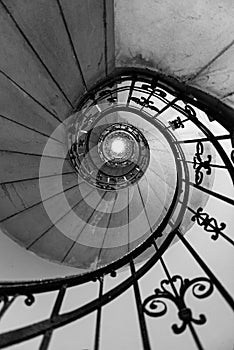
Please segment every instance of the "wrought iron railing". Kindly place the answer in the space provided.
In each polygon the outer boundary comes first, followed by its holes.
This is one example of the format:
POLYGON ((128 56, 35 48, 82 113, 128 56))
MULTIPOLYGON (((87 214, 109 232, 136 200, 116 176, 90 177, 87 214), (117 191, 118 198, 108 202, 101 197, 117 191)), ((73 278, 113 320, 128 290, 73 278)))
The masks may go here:
MULTIPOLYGON (((147 239, 124 256, 91 272, 61 278, 31 281, 1 282, 0 286, 1 304, 0 316, 2 320, 9 313, 16 300, 23 297, 26 305, 30 307, 41 294, 57 291, 57 297, 51 308, 50 316, 31 324, 7 331, 2 333, 0 339, 0 349, 41 336, 39 350, 48 349, 54 331, 92 313, 96 313, 96 323, 93 341, 93 349, 102 349, 102 333, 103 308, 129 289, 133 289, 142 339, 142 349, 152 349, 152 335, 149 331, 148 323, 149 319, 164 316, 170 307, 168 301, 173 303, 177 310, 177 316, 172 324, 172 332, 178 335, 190 331, 195 345, 200 350, 206 348, 198 332, 198 328, 205 324, 209 315, 197 314, 187 300, 187 293, 198 299, 206 299, 217 290, 231 309, 234 310, 234 300, 218 275, 190 240, 191 236, 183 233, 183 221, 186 215, 194 225, 192 233, 199 231, 210 235, 211 243, 208 249, 212 249, 212 244, 219 244, 219 240, 224 240, 225 244, 233 246, 234 241, 231 235, 233 227, 215 217, 215 213, 210 214, 208 210, 189 200, 192 191, 209 197, 209 202, 216 201, 218 214, 228 206, 233 207, 234 197, 225 191, 222 194, 222 185, 218 188, 205 181, 220 171, 226 172, 229 191, 233 192, 234 175, 233 160, 233 130, 228 116, 216 119, 213 113, 213 107, 208 104, 203 95, 190 89, 188 96, 184 86, 177 83, 173 84, 167 79, 154 73, 137 70, 120 70, 107 80, 99 84, 85 96, 75 112, 78 117, 82 114, 83 118, 94 123, 96 118, 107 111, 130 111, 139 115, 165 134, 170 143, 175 160, 177 174, 176 185, 172 201, 161 223, 156 229, 152 229, 148 219, 151 233, 147 239), (179 271, 173 274, 165 255, 175 238, 178 242, 173 249, 180 245, 201 269, 201 275, 197 276, 182 276, 179 271), (87 284, 87 289, 91 281, 100 287, 96 298, 88 300, 81 306, 74 305, 72 310, 62 312, 62 306, 70 289, 77 288, 77 299, 79 299, 79 287, 87 284), (148 290, 147 294, 142 292, 143 277, 158 265, 162 266, 165 276, 161 281, 156 281, 155 290, 148 290), (115 286, 107 291, 103 290, 108 276, 115 278, 115 286), (130 275, 123 281, 118 281, 123 267, 129 270, 130 275), (139 264, 139 257, 148 249, 151 253, 139 264), (158 239, 163 237, 159 246, 158 239)), ((146 210, 142 201, 142 210, 146 210)), ((168 326, 168 334, 171 332, 168 326)))

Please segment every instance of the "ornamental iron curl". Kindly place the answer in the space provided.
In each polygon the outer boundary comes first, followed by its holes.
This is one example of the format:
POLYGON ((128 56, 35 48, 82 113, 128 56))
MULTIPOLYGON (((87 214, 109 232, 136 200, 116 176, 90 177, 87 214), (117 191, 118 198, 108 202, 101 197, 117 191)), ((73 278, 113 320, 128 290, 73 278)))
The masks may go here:
POLYGON ((200 185, 202 183, 204 175, 201 170, 204 168, 205 170, 206 168, 206 174, 209 175, 211 174, 211 167, 210 163, 212 159, 212 157, 211 155, 207 155, 207 159, 205 162, 201 157, 201 156, 204 152, 204 148, 202 142, 199 141, 196 146, 196 151, 195 155, 193 159, 193 167, 195 170, 195 181, 196 185, 200 185))
POLYGON ((196 112, 193 107, 187 104, 186 104, 184 109, 188 117, 188 118, 192 119, 196 118, 196 112))
POLYGON ((202 299, 208 297, 213 291, 213 283, 208 278, 202 277, 195 278, 191 280, 185 279, 178 275, 174 275, 170 280, 163 279, 160 284, 161 288, 155 289, 154 294, 146 298, 143 304, 143 309, 146 314, 152 317, 159 317, 165 315, 167 311, 167 306, 165 302, 160 299, 166 299, 170 300, 177 306, 178 310, 178 316, 182 323, 181 325, 173 324, 171 328, 175 334, 180 334, 185 331, 187 326, 191 323, 201 325, 206 322, 206 318, 204 314, 200 314, 198 318, 194 318, 192 314, 192 310, 188 308, 185 302, 185 295, 188 289, 192 286, 192 293, 195 298, 202 299), (174 288, 168 288, 171 284, 174 288), (161 307, 159 310, 159 305, 161 307))
POLYGON ((206 213, 202 213, 203 209, 204 208, 199 207, 196 212, 192 217, 191 220, 197 222, 199 226, 204 226, 204 230, 208 232, 215 233, 211 235, 211 239, 216 240, 217 240, 222 230, 224 230, 226 226, 226 224, 222 222, 221 222, 219 226, 215 218, 210 218, 208 214, 206 213))
POLYGON ((30 306, 35 302, 35 298, 33 294, 27 294, 26 296, 25 294, 25 299, 24 301, 25 305, 30 306))
POLYGON ((153 90, 153 94, 156 96, 158 96, 162 98, 166 98, 167 97, 167 93, 163 90, 158 88, 156 88, 157 83, 156 81, 154 82, 150 85, 144 84, 141 85, 141 89, 148 91, 153 90))
POLYGON ((154 106, 154 102, 150 100, 148 100, 144 97, 142 96, 141 98, 135 97, 131 97, 131 100, 137 104, 142 106, 143 107, 149 108, 154 111, 159 112, 159 109, 158 108, 154 106))
MULTIPOLYGON (((166 106, 159 110, 160 115, 168 108, 172 108, 189 119, 206 135, 202 140, 211 142, 223 159, 227 169, 231 173, 228 164, 225 150, 220 143, 220 148, 216 147, 219 139, 196 117, 196 109, 188 105, 181 98, 181 90, 169 88, 170 96, 162 90, 155 88, 150 79, 145 76, 141 79, 140 74, 136 73, 122 74, 121 78, 114 77, 114 81, 105 86, 112 89, 103 91, 103 95, 99 95, 100 88, 95 88, 95 92, 88 93, 88 98, 78 105, 74 124, 68 130, 70 148, 78 140, 77 133, 80 139, 87 137, 95 125, 95 120, 102 113, 96 108, 92 107, 102 102, 105 108, 118 108, 118 100, 115 107, 116 94, 126 90, 126 109, 131 108, 141 110, 130 104, 131 97, 136 91, 139 98, 139 82, 151 82, 141 86, 148 98, 138 99, 142 107, 147 100, 148 108, 157 108, 157 100, 163 100, 166 106), (118 88, 117 84, 124 82, 123 86, 118 88), (114 103, 110 107, 106 102, 114 103), (154 101, 155 107, 149 102, 154 101), (94 102, 89 102, 92 97, 94 102), (129 86, 126 88, 126 81, 129 86)), ((165 217, 159 226, 146 241, 116 261, 92 271, 79 275, 43 280, 7 283, 1 285, 0 312, 4 302, 10 301, 19 296, 23 297, 27 305, 31 304, 34 299, 25 297, 25 293, 44 293, 61 290, 61 286, 66 282, 68 287, 79 286, 97 280, 102 276, 109 274, 114 277, 119 269, 129 265, 129 261, 133 261, 151 246, 152 240, 162 235, 169 222, 177 213, 177 199, 183 197, 183 202, 186 206, 189 181, 185 181, 185 191, 181 185, 182 173, 188 174, 186 160, 182 163, 175 157, 178 170, 177 184, 172 202, 165 217)), ((190 309, 185 303, 186 291, 199 299, 209 296, 213 290, 213 283, 226 301, 233 308, 233 301, 230 295, 207 267, 204 261, 188 243, 184 238, 183 244, 185 249, 198 263, 210 279, 198 278, 190 280, 177 276, 161 282, 161 288, 155 290, 155 294, 147 298, 144 304, 150 316, 158 317, 166 314, 168 305, 165 300, 173 301, 178 316, 176 324, 172 326, 173 331, 178 334, 182 333, 189 325, 206 323, 205 315, 196 316, 195 311, 190 309), (170 290, 169 282, 175 283, 176 293, 170 290)), ((182 205, 177 220, 178 224, 171 234, 167 235, 157 254, 153 255, 142 267, 137 270, 135 275, 127 278, 123 281, 116 281, 116 286, 104 293, 101 298, 94 299, 79 307, 75 305, 73 310, 64 313, 60 313, 54 317, 50 316, 45 320, 5 333, 1 334, 0 347, 12 345, 14 341, 17 342, 35 337, 44 335, 44 340, 49 339, 48 334, 52 335, 53 331, 74 321, 99 310, 105 305, 112 301, 130 288, 157 264, 159 259, 166 251, 179 226, 180 219, 184 214, 182 205)), ((176 155, 183 155, 180 145, 183 141, 179 139, 177 144, 174 143, 175 138, 169 133, 172 146, 176 155)), ((82 154, 85 150, 83 142, 75 144, 73 151, 82 159, 82 154)), ((97 180, 101 182, 101 173, 97 173, 97 180)), ((193 143, 198 141, 192 137, 188 141, 193 143)), ((152 123, 156 125, 155 116, 152 116, 152 123)), ((232 151, 231 158, 234 163, 234 151, 232 151)), ((167 88, 167 84, 163 82, 162 86, 167 88)), ((139 318, 141 317, 141 308, 139 308, 139 318)), ((166 128, 167 117, 163 126, 166 128)), ((79 163, 74 164, 79 170, 79 163)), ((199 168, 202 163, 197 160, 199 168)), ((110 186, 113 179, 109 178, 110 186)), ((88 171, 88 165, 84 162, 86 168, 88 171)), ((178 238, 184 237, 178 233, 178 238)), ((78 159, 74 154, 73 160, 78 159)))
POLYGON ((183 122, 180 117, 177 117, 175 120, 169 121, 169 124, 173 131, 174 130, 179 129, 179 128, 183 128, 185 127, 183 123, 183 122))
MULTIPOLYGON (((11 296, 7 295, 1 295, 0 298, 0 304, 2 303, 0 310, 0 319, 2 319, 2 318, 11 305, 12 305, 16 298, 20 297, 18 296, 22 296, 24 295, 16 294, 11 296)), ((32 295, 34 294, 24 294, 25 297, 24 302, 26 306, 31 306, 35 301, 35 297, 32 295)))
POLYGON ((231 159, 234 164, 234 150, 232 150, 231 155, 231 159))

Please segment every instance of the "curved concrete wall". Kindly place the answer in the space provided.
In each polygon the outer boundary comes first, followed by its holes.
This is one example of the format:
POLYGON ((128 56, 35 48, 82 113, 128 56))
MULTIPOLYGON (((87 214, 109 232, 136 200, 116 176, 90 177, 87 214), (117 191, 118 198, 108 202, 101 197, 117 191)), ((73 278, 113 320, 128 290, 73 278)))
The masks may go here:
POLYGON ((171 1, 143 0, 115 0, 116 66, 133 66, 148 67, 164 73, 214 96, 233 108, 234 104, 234 29, 233 23, 234 11, 234 3, 230 0, 200 0, 196 1, 190 0, 171 1))

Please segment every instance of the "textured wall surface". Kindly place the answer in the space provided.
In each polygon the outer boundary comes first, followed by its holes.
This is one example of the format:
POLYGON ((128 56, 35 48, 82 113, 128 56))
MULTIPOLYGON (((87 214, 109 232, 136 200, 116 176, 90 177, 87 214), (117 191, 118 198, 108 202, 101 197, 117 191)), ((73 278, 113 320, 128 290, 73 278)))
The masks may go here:
POLYGON ((233 86, 234 78, 234 27, 233 23, 234 13, 234 3, 230 0, 200 0, 196 1, 190 0, 171 1, 145 0, 116 0, 115 6, 116 50, 117 66, 136 66, 152 68, 174 77, 217 97, 230 106, 234 107, 234 90, 233 86))

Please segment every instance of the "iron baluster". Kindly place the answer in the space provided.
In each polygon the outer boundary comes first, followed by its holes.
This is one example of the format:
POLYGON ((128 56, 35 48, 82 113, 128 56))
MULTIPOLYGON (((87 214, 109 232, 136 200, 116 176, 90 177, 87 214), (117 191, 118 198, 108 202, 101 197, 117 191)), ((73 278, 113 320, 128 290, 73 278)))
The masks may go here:
POLYGON ((145 350, 150 350, 151 348, 149 339, 148 332, 145 319, 143 307, 138 282, 135 278, 136 271, 135 270, 135 266, 133 261, 130 261, 130 265, 131 273, 134 279, 133 286, 135 297, 136 305, 138 313, 138 317, 141 331, 142 341, 144 349, 145 350))
MULTIPOLYGON (((173 229, 176 224, 178 228, 184 216, 183 210, 175 219, 178 212, 176 206, 178 202, 182 203, 186 208, 188 199, 185 194, 186 190, 181 186, 179 187, 177 182, 176 194, 174 204, 168 207, 166 219, 157 231, 151 230, 152 235, 132 252, 130 248, 130 239, 128 230, 128 244, 129 252, 122 258, 87 274, 51 280, 7 283, 1 285, 3 306, 0 311, 0 317, 4 313, 18 295, 22 296, 25 292, 40 293, 52 290, 59 290, 66 280, 69 287, 89 282, 92 278, 100 281, 99 298, 89 301, 86 305, 62 314, 55 314, 47 319, 11 332, 4 333, 0 341, 0 348, 44 334, 45 344, 55 329, 63 326, 93 312, 97 312, 97 320, 95 340, 95 349, 99 349, 99 344, 101 321, 101 309, 103 305, 107 304, 129 288, 133 286, 138 310, 138 315, 141 326, 144 348, 148 349, 146 324, 140 293, 138 280, 161 259, 167 278, 161 282, 161 288, 153 296, 158 298, 155 303, 153 298, 150 305, 155 307, 153 311, 159 312, 157 306, 167 307, 164 300, 172 300, 178 308, 178 316, 182 323, 173 325, 173 331, 178 334, 182 333, 189 328, 198 347, 201 350, 202 346, 192 325, 205 323, 205 315, 194 318, 191 309, 187 307, 184 296, 190 287, 194 296, 198 298, 204 298, 211 294, 215 285, 230 306, 234 309, 234 303, 231 297, 209 268, 180 232, 173 229), (174 238, 176 233, 186 247, 210 278, 185 279, 178 275, 170 276, 162 257, 174 238), (102 276, 108 273, 115 274, 120 267, 130 264, 132 275, 122 283, 108 293, 103 293, 102 276), (156 245, 155 238, 164 237, 162 233, 168 223, 172 225, 172 229, 170 233, 156 253, 143 266, 136 271, 133 260, 147 249, 152 243, 156 245), (184 201, 177 199, 182 193, 185 199, 184 201), (178 282, 180 287, 175 289, 178 282)), ((152 85, 153 78, 147 79, 146 75, 141 80, 141 74, 132 73, 121 77, 118 81, 112 77, 112 87, 125 81, 130 81, 132 85, 128 89, 128 104, 135 90, 138 94, 135 98, 139 106, 131 108, 142 111, 144 107, 154 110, 159 110, 154 105, 156 99, 163 101, 167 105, 157 112, 155 117, 170 108, 175 110, 185 116, 204 133, 205 137, 190 140, 178 141, 171 135, 170 140, 172 151, 178 155, 175 157, 176 167, 179 168, 178 159, 186 169, 188 161, 180 154, 180 160, 178 156, 179 143, 197 143, 196 159, 193 163, 197 172, 197 182, 190 182, 184 168, 185 186, 192 186, 207 194, 233 205, 234 201, 230 198, 200 186, 203 175, 203 169, 210 173, 213 166, 208 156, 207 160, 202 160, 203 148, 203 142, 209 141, 217 150, 230 174, 233 168, 231 161, 234 161, 234 149, 228 157, 225 150, 217 140, 229 139, 231 135, 214 136, 196 117, 196 109, 186 103, 184 108, 174 104, 178 100, 183 102, 179 89, 175 94, 174 89, 167 89, 164 81, 160 83, 160 77, 155 74, 159 89, 152 85), (148 98, 142 97, 138 99, 140 89, 147 90, 148 98), (175 98, 170 101, 166 100, 168 91, 175 98), (140 82, 142 83, 141 87, 134 85, 140 82), (153 94, 154 102, 150 99, 153 94), (165 89, 160 87, 165 85, 165 89)), ((225 239, 223 223, 219 225, 215 219, 204 213, 202 207, 193 212, 193 220, 206 231, 212 233, 211 238, 215 240, 221 235, 225 239)), ((117 111, 116 98, 111 95, 123 90, 123 88, 111 89, 107 90, 106 84, 97 98, 97 89, 93 94, 93 101, 107 100, 111 104, 107 107, 117 111)), ((177 118, 169 124, 173 130, 184 127, 183 120, 177 118)), ((96 115, 86 115, 86 128, 95 122, 96 115)), ((30 305, 34 297, 28 296, 25 303, 30 305)), ((177 181, 182 179, 182 165, 181 172, 178 171, 177 181)), ((151 117, 152 124, 157 127, 156 121, 151 117)), ((166 313, 163 308, 160 313, 166 313)), ((77 125, 76 132, 81 126, 77 125)), ((74 130, 70 130, 71 136, 74 130)), ((82 144, 79 149, 82 151, 82 144)), ((88 94, 91 99, 92 94, 88 94)), ((74 162, 76 158, 72 157, 74 162)))
POLYGON ((170 108, 174 106, 173 105, 180 99, 177 97, 176 96, 173 100, 166 104, 166 106, 165 106, 157 113, 152 117, 155 119, 160 115, 161 115, 170 108))
POLYGON ((97 309, 96 326, 95 335, 94 350, 98 350, 99 349, 100 341, 100 336, 101 322, 102 308, 101 301, 103 293, 103 288, 104 280, 103 276, 102 276, 98 278, 100 284, 99 285, 99 296, 100 304, 98 308, 97 309))
POLYGON ((127 97, 126 107, 128 107, 131 100, 132 95, 134 88, 135 83, 135 79, 133 78, 132 77, 131 85, 129 89, 128 98, 127 97))
POLYGON ((149 86, 145 84, 143 84, 142 83, 141 88, 146 90, 149 91, 150 91, 148 98, 147 97, 146 101, 140 110, 141 112, 144 108, 145 107, 149 107, 148 103, 149 103, 151 98, 155 91, 157 84, 157 80, 152 79, 154 80, 151 81, 151 85, 149 86), (151 92, 150 90, 151 88, 151 92))
MULTIPOLYGON (((52 320, 58 315, 61 308, 62 304, 65 294, 67 287, 67 285, 62 285, 59 291, 54 305, 50 318, 52 320)), ((39 350, 47 350, 49 346, 50 341, 53 333, 53 329, 47 330, 44 334, 42 341, 40 345, 39 350)))
MULTIPOLYGON (((203 142, 201 143, 206 142, 211 142, 211 139, 208 137, 201 137, 203 138, 198 138, 182 140, 177 140, 176 142, 180 144, 180 143, 184 144, 182 143, 190 143, 203 142)), ((216 140, 223 140, 230 139, 230 135, 221 135, 216 137, 216 140)))

